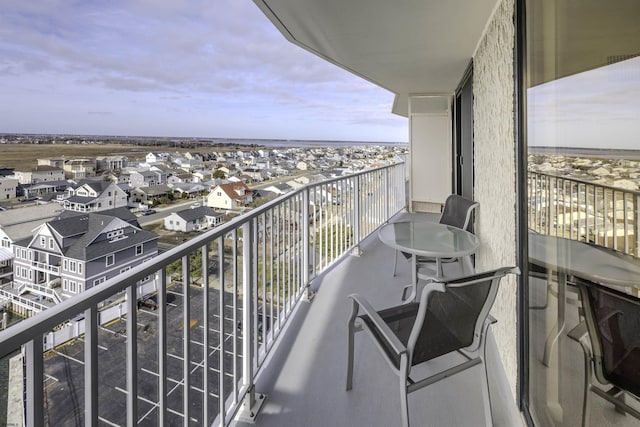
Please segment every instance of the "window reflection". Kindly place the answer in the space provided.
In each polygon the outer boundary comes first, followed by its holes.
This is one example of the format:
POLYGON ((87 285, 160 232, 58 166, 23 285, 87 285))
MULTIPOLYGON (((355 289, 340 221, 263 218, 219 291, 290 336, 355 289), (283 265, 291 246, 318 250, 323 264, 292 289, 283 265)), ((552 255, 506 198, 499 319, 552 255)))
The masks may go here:
MULTIPOLYGON (((587 0, 581 2, 559 1, 527 1, 527 119, 528 169, 528 225, 530 236, 530 252, 536 256, 530 259, 528 296, 529 336, 529 409, 537 426, 573 426, 582 424, 585 378, 595 375, 584 370, 582 344, 590 350, 589 340, 579 340, 587 335, 584 298, 591 284, 620 295, 629 303, 623 306, 629 312, 613 315, 617 319, 640 318, 640 314, 631 312, 640 300, 640 105, 640 2, 618 0, 607 2, 587 0)), ((614 405, 592 393, 587 421, 592 425, 640 426, 640 419, 616 410, 614 405)), ((639 389, 632 387, 626 402, 639 411, 640 403, 631 395, 639 389)), ((592 309, 595 317, 601 315, 606 305, 592 309)), ((640 323, 630 333, 640 339, 640 323)), ((609 386, 597 382, 599 389, 607 391, 609 386)))

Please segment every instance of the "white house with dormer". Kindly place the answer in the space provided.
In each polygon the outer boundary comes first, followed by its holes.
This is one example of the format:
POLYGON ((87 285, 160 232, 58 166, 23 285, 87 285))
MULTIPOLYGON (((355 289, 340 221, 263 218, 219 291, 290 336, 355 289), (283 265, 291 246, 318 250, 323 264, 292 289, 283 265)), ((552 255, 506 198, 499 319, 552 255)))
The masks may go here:
POLYGON ((245 206, 253 201, 253 192, 247 185, 241 182, 229 183, 218 185, 213 188, 206 199, 207 206, 219 209, 231 209, 245 206))

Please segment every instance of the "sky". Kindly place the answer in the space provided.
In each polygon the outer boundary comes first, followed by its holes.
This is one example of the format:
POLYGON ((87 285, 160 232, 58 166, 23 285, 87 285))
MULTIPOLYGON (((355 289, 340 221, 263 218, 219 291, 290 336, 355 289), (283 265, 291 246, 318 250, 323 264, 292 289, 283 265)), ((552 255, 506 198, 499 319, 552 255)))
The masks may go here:
POLYGON ((580 73, 531 88, 527 92, 528 104, 528 143, 532 146, 571 147, 621 149, 631 149, 640 150, 640 56, 624 61, 580 73))
POLYGON ((267 139, 292 139, 403 142, 408 140, 408 119, 391 114, 393 95, 319 58, 287 41, 250 0, 111 0, 107 1, 71 0, 4 1, 0 13, 0 133, 33 133, 267 139))

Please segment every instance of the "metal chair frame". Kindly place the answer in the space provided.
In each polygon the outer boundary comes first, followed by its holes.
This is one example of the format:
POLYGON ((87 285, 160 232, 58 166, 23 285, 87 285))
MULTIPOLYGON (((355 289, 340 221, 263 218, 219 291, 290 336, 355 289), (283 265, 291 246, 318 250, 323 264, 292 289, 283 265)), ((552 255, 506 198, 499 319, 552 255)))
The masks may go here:
MULTIPOLYGON (((402 342, 376 310, 362 297, 356 294, 348 296, 352 301, 352 311, 348 324, 348 359, 346 389, 351 390, 353 385, 354 345, 355 333, 367 329, 371 332, 378 347, 394 372, 399 378, 402 409, 402 426, 409 427, 408 394, 421 389, 479 364, 483 364, 486 346, 486 337, 489 326, 496 321, 489 314, 497 293, 500 280, 507 274, 520 274, 518 267, 507 267, 443 282, 432 282, 426 285, 421 295, 415 319, 406 343, 402 342), (414 363, 414 354, 428 311, 430 299, 434 294, 489 281, 490 285, 480 311, 473 326, 473 339, 470 345, 456 349, 446 355, 457 353, 463 357, 463 361, 449 368, 417 381, 410 378, 412 366, 417 365, 432 359, 414 363), (367 322, 361 321, 363 327, 356 326, 356 320, 362 318, 367 315, 367 322), (389 356, 389 350, 400 360, 397 365, 389 356)), ((485 425, 491 425, 491 415, 488 376, 485 363, 484 380, 486 386, 482 390, 483 401, 485 408, 485 425)), ((407 307, 407 304, 391 308, 407 307)))

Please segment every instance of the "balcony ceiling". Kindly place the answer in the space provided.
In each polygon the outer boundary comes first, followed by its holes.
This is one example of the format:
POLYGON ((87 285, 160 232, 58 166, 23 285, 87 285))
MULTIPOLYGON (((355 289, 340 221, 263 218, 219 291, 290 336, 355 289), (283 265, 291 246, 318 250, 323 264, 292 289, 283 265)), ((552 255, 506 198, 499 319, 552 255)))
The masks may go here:
POLYGON ((396 94, 393 109, 394 113, 407 116, 407 93, 449 93, 455 90, 467 67, 496 4, 495 0, 253 0, 287 39, 324 59, 396 94))

